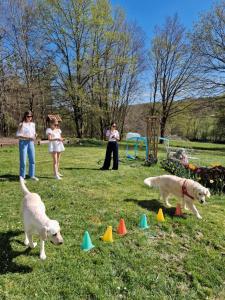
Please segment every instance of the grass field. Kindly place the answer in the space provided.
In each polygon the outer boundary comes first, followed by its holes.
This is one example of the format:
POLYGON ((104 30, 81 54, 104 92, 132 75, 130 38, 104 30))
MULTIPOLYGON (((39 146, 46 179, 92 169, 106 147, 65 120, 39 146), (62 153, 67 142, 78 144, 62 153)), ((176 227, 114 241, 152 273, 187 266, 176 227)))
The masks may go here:
MULTIPOLYGON (((52 176, 52 163, 46 146, 36 146, 37 174, 41 181, 37 182, 27 181, 27 185, 30 190, 39 193, 45 203, 48 215, 60 222, 65 243, 60 248, 46 242, 47 261, 39 261, 39 244, 34 250, 27 249, 23 244, 23 228, 20 215, 20 208, 22 196, 18 180, 18 147, 0 148, 0 190, 1 194, 0 223, 0 299, 140 299, 225 299, 225 196, 213 195, 206 206, 196 204, 204 220, 198 220, 189 212, 186 219, 173 217, 174 208, 166 209, 159 199, 158 191, 146 188, 143 183, 144 178, 166 173, 158 164, 153 167, 143 167, 141 161, 127 163, 123 146, 120 151, 121 164, 118 171, 99 171, 105 152, 105 146, 69 146, 63 154, 61 171, 64 175, 63 181, 56 181, 52 176), (83 252, 80 247, 84 230, 88 230, 95 248, 88 252, 83 252), (114 243, 104 243, 99 238, 109 225, 113 225, 114 243), (120 237, 115 233, 121 216, 125 219, 128 233, 125 237, 120 237), (150 229, 143 231, 137 227, 142 213, 147 213, 150 229), (164 211, 166 222, 161 225, 156 222, 156 213, 161 206, 164 211)), ((208 144, 204 145, 194 144, 201 162, 219 162, 225 165, 225 146, 208 144)), ((163 145, 160 149, 160 159, 166 155, 163 145)), ((176 199, 171 201, 176 207, 176 199)), ((138 156, 145 156, 141 151, 138 156)))

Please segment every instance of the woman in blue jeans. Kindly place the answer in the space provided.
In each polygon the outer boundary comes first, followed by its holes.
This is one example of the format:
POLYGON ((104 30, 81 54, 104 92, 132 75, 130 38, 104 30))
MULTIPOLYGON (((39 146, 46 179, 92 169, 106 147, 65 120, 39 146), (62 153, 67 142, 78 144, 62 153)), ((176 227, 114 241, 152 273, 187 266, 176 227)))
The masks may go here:
POLYGON ((28 154, 29 164, 29 177, 34 180, 38 181, 39 180, 35 175, 35 156, 34 139, 35 141, 37 135, 36 134, 35 124, 33 121, 33 115, 31 111, 26 111, 28 112, 25 112, 21 123, 20 123, 16 134, 19 139, 19 143, 20 165, 20 176, 24 178, 26 177, 26 162, 27 156, 28 154))

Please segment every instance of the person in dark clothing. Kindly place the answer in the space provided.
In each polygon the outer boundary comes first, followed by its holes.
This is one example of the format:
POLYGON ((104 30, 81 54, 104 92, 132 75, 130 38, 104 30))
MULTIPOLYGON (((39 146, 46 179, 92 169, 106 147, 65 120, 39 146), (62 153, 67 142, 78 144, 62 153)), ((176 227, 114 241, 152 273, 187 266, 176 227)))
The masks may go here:
POLYGON ((112 170, 118 170, 119 157, 118 156, 118 143, 116 143, 120 140, 120 136, 119 133, 116 128, 116 123, 114 122, 111 123, 111 127, 106 133, 106 137, 108 140, 108 141, 105 158, 103 166, 99 169, 104 170, 109 170, 110 165, 111 161, 111 155, 113 152, 113 165, 112 170))

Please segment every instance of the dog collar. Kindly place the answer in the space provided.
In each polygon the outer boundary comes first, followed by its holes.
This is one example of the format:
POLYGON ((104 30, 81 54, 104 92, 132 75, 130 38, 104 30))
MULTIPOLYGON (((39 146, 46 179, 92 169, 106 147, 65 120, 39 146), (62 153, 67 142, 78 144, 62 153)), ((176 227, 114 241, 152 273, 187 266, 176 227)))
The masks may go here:
POLYGON ((184 180, 182 187, 182 193, 183 197, 186 196, 190 198, 190 199, 194 199, 194 197, 189 194, 187 190, 186 184, 186 180, 184 180))

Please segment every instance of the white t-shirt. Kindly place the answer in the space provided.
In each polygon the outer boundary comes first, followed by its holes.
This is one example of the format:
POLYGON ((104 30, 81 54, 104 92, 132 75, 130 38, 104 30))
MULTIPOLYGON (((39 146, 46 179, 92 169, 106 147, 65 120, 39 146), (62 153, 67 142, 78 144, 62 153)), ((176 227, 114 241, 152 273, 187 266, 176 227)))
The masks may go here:
POLYGON ((46 133, 47 137, 50 133, 52 139, 60 139, 61 137, 61 133, 62 133, 61 129, 56 129, 52 130, 51 128, 47 128, 46 131, 46 133))
POLYGON ((23 122, 19 124, 19 127, 22 127, 17 131, 16 135, 17 137, 21 137, 22 140, 24 138, 22 137, 32 138, 30 139, 35 139, 36 134, 35 123, 31 122, 23 122))
MULTIPOLYGON (((61 152, 65 150, 64 146, 62 141, 58 140, 52 141, 50 139, 49 144, 49 152, 61 152)), ((52 139, 61 139, 61 133, 62 133, 61 129, 55 129, 47 128, 46 133, 47 137, 50 133, 52 139)))
POLYGON ((106 135, 106 136, 108 139, 108 141, 116 141, 120 139, 119 132, 117 130, 111 131, 112 130, 107 130, 106 135))

